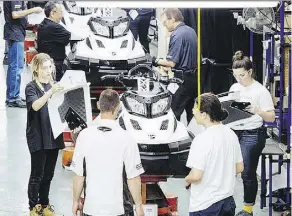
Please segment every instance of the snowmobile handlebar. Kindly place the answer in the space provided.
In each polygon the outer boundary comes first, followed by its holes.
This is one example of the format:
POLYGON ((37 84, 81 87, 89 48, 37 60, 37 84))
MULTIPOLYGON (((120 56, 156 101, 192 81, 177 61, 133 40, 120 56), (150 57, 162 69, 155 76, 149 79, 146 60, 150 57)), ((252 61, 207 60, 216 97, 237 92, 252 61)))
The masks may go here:
MULTIPOLYGON (((124 79, 131 80, 135 79, 135 76, 126 76, 123 74, 119 74, 121 75, 105 75, 101 77, 101 81, 103 81, 107 79, 114 79, 118 81, 120 81, 124 79)), ((152 81, 156 81, 166 84, 172 83, 183 84, 183 80, 182 80, 178 78, 171 78, 169 79, 167 75, 167 78, 165 77, 158 80, 154 78, 147 78, 150 79, 152 81)))
POLYGON ((156 77, 158 76, 157 71, 153 70, 149 65, 145 64, 139 64, 133 67, 133 68, 129 70, 128 75, 129 76, 131 76, 133 72, 139 69, 144 68, 142 69, 147 69, 147 70, 155 75, 156 75, 156 77))
POLYGON ((184 82, 184 81, 178 78, 171 78, 170 80, 170 84, 171 83, 183 84, 184 82))
POLYGON ((107 79, 117 79, 117 78, 122 76, 119 75, 105 75, 101 77, 101 81, 103 81, 107 79))

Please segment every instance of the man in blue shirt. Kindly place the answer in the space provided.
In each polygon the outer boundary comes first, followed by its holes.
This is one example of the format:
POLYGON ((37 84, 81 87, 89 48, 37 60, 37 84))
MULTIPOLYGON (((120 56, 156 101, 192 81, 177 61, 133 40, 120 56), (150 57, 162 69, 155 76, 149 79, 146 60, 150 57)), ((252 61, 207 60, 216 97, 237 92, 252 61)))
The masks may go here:
POLYGON ((26 16, 35 13, 40 13, 43 9, 39 7, 35 7, 30 9, 26 9, 25 1, 4 1, 3 4, 5 22, 4 29, 4 40, 6 40, 8 44, 8 66, 6 82, 7 86, 6 95, 6 102, 7 106, 12 107, 19 107, 23 108, 26 107, 25 102, 21 99, 19 95, 20 91, 21 75, 24 65, 24 42, 26 34, 27 20, 26 16))
POLYGON ((172 103, 171 107, 177 119, 180 120, 180 117, 184 110, 186 110, 187 116, 187 122, 189 123, 193 117, 192 110, 194 104, 194 100, 197 96, 197 76, 196 72, 197 68, 197 35, 194 29, 184 24, 184 19, 180 10, 176 8, 168 8, 163 11, 161 16, 161 20, 163 24, 169 32, 173 32, 170 37, 169 50, 166 59, 158 59, 155 57, 153 57, 152 62, 154 66, 158 66, 169 67, 178 71, 174 73, 174 77, 178 78, 183 79, 184 83, 180 86, 174 94, 172 99, 172 103))

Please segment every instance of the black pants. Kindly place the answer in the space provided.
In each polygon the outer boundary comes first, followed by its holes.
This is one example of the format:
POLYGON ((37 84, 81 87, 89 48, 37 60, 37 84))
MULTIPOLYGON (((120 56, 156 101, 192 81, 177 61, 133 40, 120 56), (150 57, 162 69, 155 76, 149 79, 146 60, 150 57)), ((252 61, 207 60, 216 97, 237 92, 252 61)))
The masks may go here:
POLYGON ((54 60, 55 65, 56 69, 56 81, 60 81, 62 77, 66 70, 64 64, 64 60, 54 60))
POLYGON ((232 196, 215 203, 206 209, 199 211, 195 212, 191 212, 190 211, 189 216, 234 216, 235 214, 236 205, 233 197, 232 196))
POLYGON ((49 194, 51 182, 52 178, 53 178, 59 150, 55 149, 53 150, 42 150, 35 152, 31 154, 31 172, 28 187, 28 191, 29 205, 31 209, 38 204, 45 205, 49 205, 49 194))
POLYGON ((184 75, 184 83, 181 85, 179 87, 175 93, 172 98, 172 102, 171 107, 178 121, 180 121, 181 114, 182 114, 185 109, 186 111, 188 125, 193 117, 193 115, 192 110, 194 106, 195 99, 197 96, 197 77, 198 76, 189 74, 190 75, 184 75))
POLYGON ((139 35, 139 40, 142 46, 143 46, 147 53, 150 53, 148 37, 148 32, 150 24, 151 16, 151 14, 148 14, 144 15, 140 15, 134 20, 131 19, 130 26, 131 31, 136 41, 139 35))
POLYGON ((261 128, 250 130, 235 131, 239 139, 240 144, 243 158, 244 168, 243 172, 240 174, 243 180, 244 190, 244 203, 251 206, 254 205, 256 198, 258 187, 257 175, 256 172, 260 155, 265 146, 266 140, 266 128, 262 127, 261 128))

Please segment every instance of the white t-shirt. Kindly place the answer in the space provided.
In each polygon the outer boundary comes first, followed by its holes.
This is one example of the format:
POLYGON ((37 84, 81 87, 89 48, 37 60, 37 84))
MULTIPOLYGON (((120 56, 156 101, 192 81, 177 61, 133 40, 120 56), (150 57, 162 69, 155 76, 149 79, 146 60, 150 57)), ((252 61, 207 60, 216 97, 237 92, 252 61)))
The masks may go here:
MULTIPOLYGON (((253 105, 257 106, 264 111, 270 111, 274 110, 274 106, 272 98, 269 91, 262 85, 259 82, 255 81, 252 84, 246 87, 238 83, 233 84, 230 89, 230 91, 240 92, 239 102, 250 102, 252 106, 253 105)), ((232 123, 232 125, 229 125, 232 129, 237 130, 250 130, 258 128, 262 126, 263 124, 263 120, 261 116, 257 115, 254 115, 249 118, 237 121, 232 123)))
POLYGON ((99 130, 96 125, 95 125, 83 130, 79 135, 77 139, 71 167, 73 172, 80 176, 84 175, 83 162, 84 158, 86 162, 86 194, 84 206, 84 213, 94 216, 114 216, 124 214, 123 199, 123 176, 122 178, 123 165, 125 165, 126 174, 128 179, 136 177, 144 172, 141 162, 137 143, 113 120, 100 120, 97 125, 111 128, 111 131, 104 132, 99 130))
POLYGON ((206 209, 217 202, 233 195, 234 191, 236 176, 236 164, 243 161, 240 147, 238 139, 235 133, 227 126, 221 124, 209 127, 199 135, 195 137, 192 143, 187 162, 187 167, 200 170, 204 172, 201 180, 191 184, 191 191, 189 213, 206 209))

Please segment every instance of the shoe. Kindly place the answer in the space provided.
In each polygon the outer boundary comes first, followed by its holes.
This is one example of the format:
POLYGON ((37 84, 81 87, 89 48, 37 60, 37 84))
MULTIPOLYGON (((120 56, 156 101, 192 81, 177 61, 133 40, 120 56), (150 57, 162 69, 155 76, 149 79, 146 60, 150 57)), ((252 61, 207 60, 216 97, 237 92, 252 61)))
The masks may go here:
POLYGON ((64 216, 60 214, 56 214, 53 207, 55 206, 49 205, 45 206, 47 207, 43 206, 43 212, 44 216, 64 216))
POLYGON ((43 211, 43 209, 41 205, 39 204, 35 206, 30 212, 30 216, 44 216, 43 211))
POLYGON ((253 216, 253 213, 251 213, 251 214, 243 210, 239 212, 234 216, 253 216))
POLYGON ((9 107, 13 107, 26 108, 26 103, 21 100, 17 100, 12 102, 8 102, 5 104, 9 107))
POLYGON ((3 65, 8 65, 8 56, 6 54, 3 59, 3 65))
POLYGON ((17 100, 21 100, 22 102, 26 102, 26 99, 20 97, 18 98, 17 99, 17 100))

